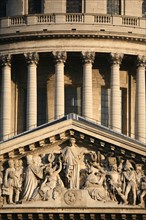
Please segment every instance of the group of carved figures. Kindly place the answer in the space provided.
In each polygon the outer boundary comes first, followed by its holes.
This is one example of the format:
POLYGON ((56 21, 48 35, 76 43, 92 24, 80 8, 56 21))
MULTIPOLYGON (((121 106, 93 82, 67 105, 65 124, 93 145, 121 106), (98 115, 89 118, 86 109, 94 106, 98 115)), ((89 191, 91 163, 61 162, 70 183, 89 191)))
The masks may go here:
POLYGON ((94 200, 106 202, 107 201, 117 202, 119 204, 124 204, 139 205, 145 208, 146 188, 146 178, 141 164, 133 164, 128 160, 124 160, 115 156, 109 157, 107 155, 103 155, 98 152, 88 150, 80 151, 80 147, 77 147, 75 138, 70 138, 70 145, 62 149, 60 153, 50 153, 45 155, 30 155, 26 156, 26 163, 24 163, 23 159, 9 160, 8 162, 8 166, 2 173, 1 171, 0 182, 1 187, 0 190, 1 197, 6 198, 6 202, 10 204, 16 203, 17 204, 24 202, 22 201, 45 200, 53 199, 55 200, 66 190, 87 190, 92 199, 94 200), (42 160, 47 157, 47 162, 42 160))

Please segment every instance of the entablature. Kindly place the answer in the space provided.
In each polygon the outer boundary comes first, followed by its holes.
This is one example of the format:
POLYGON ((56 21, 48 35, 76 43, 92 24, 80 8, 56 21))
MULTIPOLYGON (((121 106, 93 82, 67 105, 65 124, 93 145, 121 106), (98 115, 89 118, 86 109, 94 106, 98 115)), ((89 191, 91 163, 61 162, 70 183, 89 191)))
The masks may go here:
POLYGON ((13 55, 22 54, 30 52, 34 52, 41 53, 56 51, 61 51, 62 49, 67 52, 81 52, 86 49, 88 51, 92 51, 102 53, 119 53, 129 55, 145 55, 145 49, 146 37, 140 39, 139 36, 132 37, 131 35, 124 35, 126 36, 121 35, 104 33, 100 32, 100 33, 87 32, 83 31, 84 32, 75 32, 77 33, 71 32, 65 33, 57 32, 53 33, 47 32, 37 32, 34 34, 32 33, 24 35, 20 33, 19 34, 9 35, 8 38, 5 36, 0 38, 1 44, 0 54, 3 55, 9 54, 13 55), (113 43, 114 40, 114 45, 113 43))

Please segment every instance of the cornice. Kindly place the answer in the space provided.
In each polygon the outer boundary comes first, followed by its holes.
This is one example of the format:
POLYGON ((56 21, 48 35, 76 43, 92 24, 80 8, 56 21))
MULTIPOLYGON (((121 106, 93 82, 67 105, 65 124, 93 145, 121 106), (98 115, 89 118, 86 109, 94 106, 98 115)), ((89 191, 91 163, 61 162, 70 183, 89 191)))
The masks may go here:
POLYGON ((145 220, 145 208, 127 208, 119 207, 121 208, 115 208, 117 207, 111 208, 106 208, 108 207, 102 208, 86 208, 88 207, 80 208, 76 207, 68 208, 56 208, 38 207, 29 207, 23 208, 22 209, 21 204, 19 208, 14 205, 10 208, 6 207, 2 207, 2 212, 0 215, 1 219, 6 219, 15 220, 16 218, 21 220, 22 219, 26 218, 30 220, 37 219, 41 220, 52 219, 62 219, 62 220, 66 219, 70 220, 81 219, 90 219, 97 220, 95 219, 107 220, 111 219, 112 220, 116 220, 120 219, 125 220, 130 217, 131 220, 145 220))
POLYGON ((24 33, 18 32, 20 33, 9 34, 5 35, 5 34, 0 36, 0 44, 12 43, 16 42, 25 41, 37 40, 52 39, 66 39, 71 38, 76 39, 80 39, 82 38, 87 39, 91 38, 96 39, 107 39, 127 41, 138 42, 146 42, 146 36, 144 35, 141 36, 137 34, 121 34, 106 32, 87 32, 89 33, 82 31, 78 32, 74 31, 68 31, 62 32, 64 31, 59 32, 51 31, 41 31, 39 32, 30 32, 24 33))
POLYGON ((121 134, 114 132, 114 131, 99 125, 94 125, 94 123, 89 123, 83 120, 79 121, 74 119, 67 119, 69 120, 64 120, 58 123, 43 126, 39 128, 33 129, 35 130, 25 132, 7 141, 1 142, 1 147, 0 158, 3 162, 8 159, 17 157, 21 157, 25 155, 31 151, 35 151, 47 148, 65 140, 70 136, 74 136, 75 138, 88 145, 92 145, 97 146, 104 152, 108 151, 113 151, 119 154, 125 155, 126 157, 135 159, 136 160, 145 162, 146 158, 145 157, 145 149, 144 144, 121 134))

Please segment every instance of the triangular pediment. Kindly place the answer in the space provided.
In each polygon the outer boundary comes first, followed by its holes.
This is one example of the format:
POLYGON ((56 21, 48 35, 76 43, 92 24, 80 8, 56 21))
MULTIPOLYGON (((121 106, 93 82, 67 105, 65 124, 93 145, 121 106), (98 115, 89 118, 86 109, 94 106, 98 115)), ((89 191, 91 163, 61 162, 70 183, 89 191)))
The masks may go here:
POLYGON ((59 120, 46 124, 35 129, 24 133, 1 143, 1 158, 3 166, 2 195, 5 201, 3 205, 4 210, 6 207, 17 208, 32 207, 41 208, 45 207, 50 209, 57 208, 69 208, 74 207, 92 209, 103 208, 115 209, 113 207, 129 209, 137 208, 139 210, 143 210, 145 204, 141 195, 146 186, 146 182, 144 176, 144 169, 146 157, 145 145, 144 144, 126 136, 113 131, 105 127, 86 120, 80 117, 66 117, 59 120), (12 178, 13 184, 10 188, 9 184, 12 178), (11 178, 11 173, 14 173, 11 178))
POLYGON ((59 142, 69 138, 69 137, 73 136, 87 145, 92 144, 95 146, 99 147, 103 150, 118 152, 126 156, 140 158, 143 162, 145 161, 146 151, 145 144, 127 136, 116 132, 106 127, 96 124, 93 122, 86 120, 81 117, 76 117, 66 118, 66 117, 38 127, 37 128, 20 134, 0 143, 1 148, 0 155, 1 159, 4 160, 10 158, 14 158, 21 155, 26 153, 46 146, 51 145, 59 141, 59 142))

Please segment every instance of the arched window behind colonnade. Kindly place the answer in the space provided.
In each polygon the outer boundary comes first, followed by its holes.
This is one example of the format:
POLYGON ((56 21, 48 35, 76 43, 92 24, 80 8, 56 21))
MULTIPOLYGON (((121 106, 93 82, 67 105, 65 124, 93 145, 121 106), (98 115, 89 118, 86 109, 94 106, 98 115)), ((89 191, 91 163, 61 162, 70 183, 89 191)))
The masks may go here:
POLYGON ((121 0, 107 0, 107 13, 110 14, 115 14, 120 15, 121 13, 121 0))
POLYGON ((42 13, 41 12, 41 0, 28 0, 28 14, 42 13))
POLYGON ((66 12, 69 13, 82 13, 82 0, 67 0, 66 8, 66 12))

